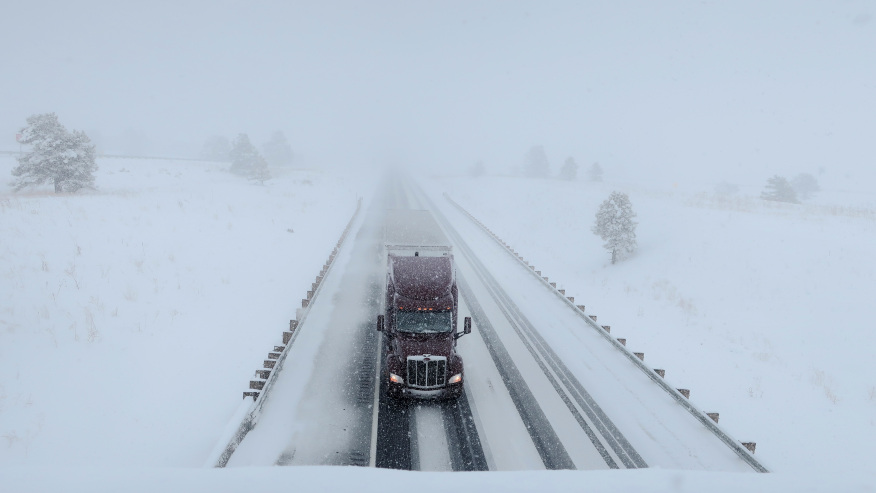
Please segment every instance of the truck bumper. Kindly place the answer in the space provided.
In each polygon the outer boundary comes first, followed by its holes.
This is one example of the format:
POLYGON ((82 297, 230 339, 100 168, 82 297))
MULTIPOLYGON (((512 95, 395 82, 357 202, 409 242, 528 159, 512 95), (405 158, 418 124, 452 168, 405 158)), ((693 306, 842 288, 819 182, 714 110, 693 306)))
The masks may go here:
POLYGON ((388 396, 396 398, 405 398, 426 400, 455 399, 461 395, 463 389, 461 383, 446 386, 442 388, 425 390, 423 389, 410 388, 402 385, 390 384, 388 390, 388 396))

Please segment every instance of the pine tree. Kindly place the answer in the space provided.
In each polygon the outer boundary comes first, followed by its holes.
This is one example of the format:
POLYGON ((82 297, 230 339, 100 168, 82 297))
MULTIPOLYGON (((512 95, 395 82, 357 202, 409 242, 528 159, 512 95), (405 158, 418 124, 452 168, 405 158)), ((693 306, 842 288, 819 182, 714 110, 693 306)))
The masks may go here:
POLYGON ((264 184, 264 182, 272 177, 266 160, 262 156, 258 156, 254 164, 248 177, 251 180, 259 182, 259 184, 264 184))
POLYGON ((32 146, 31 151, 17 158, 19 165, 12 170, 12 175, 17 178, 11 183, 16 191, 30 186, 41 185, 49 181, 53 183, 55 193, 75 192, 83 188, 94 189, 94 172, 98 169, 95 160, 95 149, 87 135, 80 131, 68 132, 66 128, 60 124, 55 113, 33 115, 27 119, 28 125, 22 129, 19 141, 23 144, 32 146))
POLYGON ((230 172, 244 176, 250 176, 255 165, 260 156, 256 148, 251 143, 247 134, 241 133, 235 140, 229 154, 231 161, 230 172))
POLYGON ((480 160, 469 167, 469 174, 474 177, 478 177, 482 176, 485 172, 485 167, 484 162, 480 160))
POLYGON ((559 174, 559 178, 564 180, 571 181, 575 180, 577 173, 578 165, 572 157, 568 157, 564 163, 561 169, 559 174))
POLYGON ((598 162, 594 162, 588 170, 588 176, 591 182, 601 182, 603 173, 602 167, 600 166, 598 162))
POLYGON ((820 189, 817 179, 813 175, 806 173, 800 173, 791 180, 791 185, 800 199, 807 200, 813 197, 820 189))
POLYGON ((540 145, 534 146, 526 153, 524 163, 524 174, 528 177, 547 177, 549 174, 549 163, 543 146, 540 145))
POLYGON ((778 175, 774 175, 773 177, 769 178, 765 189, 761 194, 761 198, 765 200, 793 203, 799 203, 796 192, 787 179, 778 175))
POLYGON ((282 131, 276 131, 273 135, 270 141, 266 142, 262 147, 262 151, 265 158, 268 163, 274 166, 280 166, 292 164, 294 154, 291 147, 282 131))
POLYGON ((612 253, 612 264, 635 251, 637 245, 635 231, 637 224, 633 219, 636 215, 626 194, 615 191, 600 206, 596 215, 596 222, 592 229, 593 233, 599 236, 605 241, 604 247, 612 253))

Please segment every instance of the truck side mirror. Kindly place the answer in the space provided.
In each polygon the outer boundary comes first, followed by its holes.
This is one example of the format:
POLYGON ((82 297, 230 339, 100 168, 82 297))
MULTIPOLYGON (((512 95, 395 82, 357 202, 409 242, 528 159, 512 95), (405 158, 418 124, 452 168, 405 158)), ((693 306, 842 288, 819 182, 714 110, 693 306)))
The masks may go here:
POLYGON ((384 330, 384 315, 378 315, 377 318, 377 331, 379 331, 379 332, 384 330))
POLYGON ((463 333, 461 334, 456 334, 455 338, 457 339, 461 337, 466 334, 470 334, 471 332, 471 317, 465 317, 464 320, 464 324, 463 333))

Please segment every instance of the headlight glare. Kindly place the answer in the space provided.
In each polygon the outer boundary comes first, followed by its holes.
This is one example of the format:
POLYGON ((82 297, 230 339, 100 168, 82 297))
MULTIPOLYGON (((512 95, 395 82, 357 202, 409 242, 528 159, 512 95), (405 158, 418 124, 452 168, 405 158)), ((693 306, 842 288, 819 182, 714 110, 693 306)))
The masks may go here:
POLYGON ((448 384, 454 384, 460 382, 462 379, 462 375, 463 374, 459 373, 454 375, 448 380, 448 384))

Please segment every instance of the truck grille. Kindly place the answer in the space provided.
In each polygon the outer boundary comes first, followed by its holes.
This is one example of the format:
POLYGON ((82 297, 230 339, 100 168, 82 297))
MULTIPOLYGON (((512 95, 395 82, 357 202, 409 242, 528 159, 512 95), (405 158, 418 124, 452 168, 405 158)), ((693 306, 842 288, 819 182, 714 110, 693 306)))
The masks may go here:
POLYGON ((407 359, 407 380, 409 387, 422 388, 444 387, 446 383, 446 357, 438 356, 409 356, 407 359))

